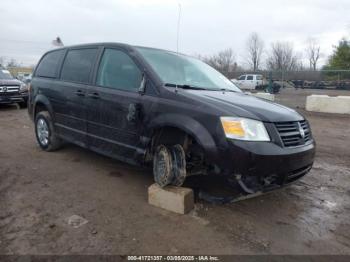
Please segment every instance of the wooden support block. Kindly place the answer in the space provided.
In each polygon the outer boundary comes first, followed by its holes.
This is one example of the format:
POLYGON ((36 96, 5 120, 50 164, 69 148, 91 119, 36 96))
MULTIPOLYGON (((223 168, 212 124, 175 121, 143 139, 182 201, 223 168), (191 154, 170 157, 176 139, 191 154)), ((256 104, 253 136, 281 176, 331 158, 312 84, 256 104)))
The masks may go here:
POLYGON ((148 189, 148 202, 152 205, 158 207, 177 213, 181 214, 185 214, 191 211, 194 207, 194 194, 192 189, 188 188, 181 187, 169 186, 162 188, 156 184, 152 184, 148 189))

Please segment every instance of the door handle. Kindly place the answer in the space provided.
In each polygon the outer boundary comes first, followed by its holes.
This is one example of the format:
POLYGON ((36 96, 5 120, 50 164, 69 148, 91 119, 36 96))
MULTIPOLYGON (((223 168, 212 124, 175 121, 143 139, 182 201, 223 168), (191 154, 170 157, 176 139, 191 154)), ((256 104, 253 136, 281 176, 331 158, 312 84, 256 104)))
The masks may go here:
POLYGON ((82 90, 78 90, 74 93, 78 96, 85 96, 85 94, 82 90))
POLYGON ((93 99, 99 99, 100 97, 98 93, 94 92, 95 93, 89 93, 88 96, 89 97, 93 99))

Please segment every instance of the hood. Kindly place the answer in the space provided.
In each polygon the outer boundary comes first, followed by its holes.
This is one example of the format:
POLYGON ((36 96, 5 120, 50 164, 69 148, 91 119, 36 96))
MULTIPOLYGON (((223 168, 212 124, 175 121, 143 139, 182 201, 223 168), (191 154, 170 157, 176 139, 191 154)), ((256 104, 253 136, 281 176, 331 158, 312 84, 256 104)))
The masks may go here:
POLYGON ((0 86, 19 86, 23 83, 22 82, 16 79, 0 79, 0 86))
POLYGON ((209 106, 213 107, 219 111, 222 116, 237 116, 268 122, 298 121, 305 119, 301 115, 294 110, 285 106, 263 99, 255 97, 254 96, 242 93, 215 91, 193 90, 184 90, 184 94, 192 99, 205 103, 209 106))

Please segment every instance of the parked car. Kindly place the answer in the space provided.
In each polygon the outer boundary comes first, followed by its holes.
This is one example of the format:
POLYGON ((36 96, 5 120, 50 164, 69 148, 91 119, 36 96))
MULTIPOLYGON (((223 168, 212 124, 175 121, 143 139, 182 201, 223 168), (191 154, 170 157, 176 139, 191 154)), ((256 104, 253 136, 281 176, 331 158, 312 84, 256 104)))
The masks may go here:
POLYGON ((249 90, 256 89, 264 89, 265 86, 266 88, 267 83, 263 76, 264 75, 256 74, 247 74, 241 76, 236 80, 237 79, 232 79, 231 81, 238 85, 241 89, 251 89, 249 90))
POLYGON ((27 106, 28 94, 28 88, 26 84, 14 78, 8 70, 0 69, 0 104, 9 104, 18 103, 18 105, 22 108, 26 108, 27 106))
POLYGON ((291 82, 294 86, 295 89, 302 88, 304 88, 304 80, 291 80, 291 82))
POLYGON ((31 82, 32 74, 30 73, 20 73, 22 72, 18 73, 17 78, 19 80, 27 84, 29 84, 31 82))
POLYGON ((181 186, 186 177, 193 175, 217 174, 233 179, 248 193, 260 192, 277 188, 292 182, 308 173, 314 162, 315 144, 308 121, 301 115, 290 108, 245 94, 230 81, 214 69, 197 59, 170 51, 113 43, 81 45, 56 49, 43 55, 34 72, 30 91, 28 111, 34 123, 36 138, 39 145, 44 151, 53 151, 61 147, 64 141, 73 143, 111 157, 134 164, 153 165, 154 180, 161 186, 172 185, 181 186))

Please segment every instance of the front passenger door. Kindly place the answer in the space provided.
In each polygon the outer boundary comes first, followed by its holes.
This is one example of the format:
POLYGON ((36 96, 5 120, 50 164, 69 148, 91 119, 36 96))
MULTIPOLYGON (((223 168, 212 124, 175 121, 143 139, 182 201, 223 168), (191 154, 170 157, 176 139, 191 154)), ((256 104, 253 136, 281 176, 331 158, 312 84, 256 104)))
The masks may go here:
POLYGON ((89 102, 88 111, 88 126, 89 146, 92 150, 124 160, 132 160, 139 145, 139 139, 142 128, 142 124, 140 119, 134 119, 130 118, 130 108, 141 108, 142 97, 138 92, 142 79, 142 72, 128 54, 121 50, 112 48, 106 48, 103 52, 97 72, 96 81, 96 85, 93 92, 88 95, 89 102))

